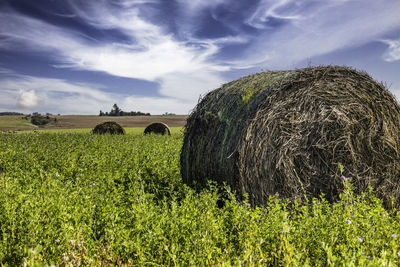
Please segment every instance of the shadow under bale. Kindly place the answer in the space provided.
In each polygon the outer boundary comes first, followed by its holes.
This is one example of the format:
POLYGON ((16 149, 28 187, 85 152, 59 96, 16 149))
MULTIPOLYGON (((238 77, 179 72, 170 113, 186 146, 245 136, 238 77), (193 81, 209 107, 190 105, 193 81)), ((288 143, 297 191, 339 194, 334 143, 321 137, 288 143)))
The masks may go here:
POLYGON ((125 132, 124 128, 117 123, 112 121, 107 121, 109 122, 104 122, 97 125, 92 131, 93 134, 125 134, 125 132))
POLYGON ((171 135, 171 132, 169 128, 166 124, 159 122, 157 123, 153 123, 147 126, 144 131, 144 134, 149 134, 153 133, 156 134, 160 134, 164 135, 166 134, 171 135))
POLYGON ((366 191, 371 185, 388 206, 390 197, 394 197, 396 205, 400 202, 400 107, 394 97, 383 85, 376 82, 367 74, 346 67, 326 66, 289 71, 267 72, 251 75, 229 83, 209 93, 201 100, 187 120, 181 156, 181 173, 184 182, 190 185, 196 184, 205 185, 208 179, 216 180, 220 184, 225 182, 241 195, 248 194, 250 202, 257 205, 265 204, 269 196, 277 193, 282 197, 300 197, 305 195, 318 198, 322 192, 329 201, 335 201, 343 188, 339 163, 344 167, 344 176, 350 177, 356 193, 366 191))

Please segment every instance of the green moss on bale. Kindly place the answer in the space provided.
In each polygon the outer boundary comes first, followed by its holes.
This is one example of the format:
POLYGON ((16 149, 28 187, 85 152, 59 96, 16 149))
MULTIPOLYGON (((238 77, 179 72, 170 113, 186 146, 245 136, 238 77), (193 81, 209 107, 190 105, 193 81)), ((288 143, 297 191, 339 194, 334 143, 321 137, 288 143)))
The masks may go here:
POLYGON ((109 122, 104 122, 97 125, 92 131, 93 134, 125 134, 125 132, 124 128, 117 123, 112 121, 107 121, 109 122))
POLYGON ((377 83, 365 73, 345 67, 329 66, 286 71, 266 72, 248 76, 226 84, 206 95, 196 107, 187 120, 183 147, 181 154, 181 170, 183 181, 188 184, 205 184, 209 178, 221 183, 225 182, 241 195, 248 194, 250 201, 254 204, 264 204, 269 196, 278 193, 282 197, 299 197, 304 195, 317 197, 323 192, 329 200, 336 200, 343 187, 338 166, 339 162, 345 169, 343 175, 350 177, 357 193, 363 192, 371 185, 387 204, 390 197, 394 197, 397 204, 400 198, 400 108, 393 96, 382 84, 377 83))

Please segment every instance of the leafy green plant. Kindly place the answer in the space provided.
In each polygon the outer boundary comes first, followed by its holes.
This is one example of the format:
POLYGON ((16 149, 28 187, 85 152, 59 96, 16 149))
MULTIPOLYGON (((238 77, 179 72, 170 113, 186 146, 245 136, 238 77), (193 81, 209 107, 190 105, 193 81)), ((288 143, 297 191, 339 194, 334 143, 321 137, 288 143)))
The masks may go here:
POLYGON ((397 210, 388 211, 383 208, 381 201, 372 194, 372 190, 361 195, 353 195, 350 178, 343 177, 344 189, 338 202, 331 204, 323 198, 305 200, 301 198, 289 200, 271 196, 266 207, 251 207, 246 200, 238 201, 227 186, 222 193, 213 183, 199 193, 185 186, 181 181, 179 165, 179 154, 182 143, 182 134, 174 134, 170 137, 128 134, 124 136, 94 135, 87 133, 31 133, 14 135, 0 135, 0 263, 8 266, 45 264, 50 265, 238 265, 246 266, 263 265, 299 265, 303 266, 350 265, 396 265, 400 263, 399 255, 400 216, 397 210), (222 194, 226 204, 221 208, 217 206, 222 194))

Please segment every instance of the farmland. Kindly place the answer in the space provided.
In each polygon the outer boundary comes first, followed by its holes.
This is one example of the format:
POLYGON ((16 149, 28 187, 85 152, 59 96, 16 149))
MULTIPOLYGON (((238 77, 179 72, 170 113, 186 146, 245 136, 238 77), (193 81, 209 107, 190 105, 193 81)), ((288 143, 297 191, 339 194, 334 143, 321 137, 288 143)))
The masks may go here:
POLYGON ((114 121, 124 127, 144 127, 153 122, 162 122, 171 127, 183 127, 187 117, 186 115, 179 115, 165 116, 161 115, 145 116, 116 116, 110 117, 106 116, 84 115, 63 115, 59 116, 51 116, 52 118, 56 118, 57 122, 45 126, 41 128, 35 125, 31 124, 29 120, 24 119, 24 116, 0 116, 0 130, 25 130, 58 129, 92 129, 98 124, 105 121, 114 121))
POLYGON ((0 116, 0 130, 4 131, 9 130, 19 130, 23 129, 26 130, 35 129, 38 127, 32 124, 27 120, 22 117, 24 116, 0 116))
POLYGON ((238 201, 227 187, 219 190, 212 183, 206 188, 195 190, 184 185, 181 180, 179 159, 182 142, 182 133, 177 126, 171 136, 144 136, 141 131, 131 130, 124 136, 93 135, 87 130, 75 130, 24 132, 17 134, 0 134, 0 263, 11 266, 26 264, 32 266, 37 264, 52 265, 190 265, 194 266, 211 265, 237 266, 274 265, 322 266, 331 265, 368 265, 375 266, 400 264, 400 216, 397 210, 386 211, 370 191, 361 196, 353 196, 350 184, 345 180, 346 189, 337 203, 331 204, 323 199, 281 199, 272 196, 265 207, 251 207, 246 200, 238 201), (224 205, 219 205, 222 193, 224 205))

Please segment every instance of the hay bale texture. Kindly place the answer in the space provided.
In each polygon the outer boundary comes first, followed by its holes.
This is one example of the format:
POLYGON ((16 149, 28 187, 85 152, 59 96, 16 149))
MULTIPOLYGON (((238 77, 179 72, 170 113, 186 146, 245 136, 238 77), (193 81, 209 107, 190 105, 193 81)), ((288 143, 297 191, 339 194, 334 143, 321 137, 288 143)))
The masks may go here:
POLYGON ((282 197, 308 196, 319 197, 322 192, 329 201, 335 201, 343 188, 339 164, 344 167, 344 176, 350 177, 356 193, 364 192, 371 185, 386 202, 392 196, 398 204, 400 196, 400 107, 394 97, 383 85, 376 82, 367 74, 346 67, 326 66, 289 71, 265 72, 245 77, 229 83, 207 94, 198 104, 187 120, 181 156, 181 170, 183 181, 189 185, 206 183, 209 178, 221 183, 225 182, 242 195, 247 193, 252 204, 264 204, 269 196, 277 193, 282 197))
POLYGON ((144 133, 145 134, 149 134, 153 133, 156 134, 160 134, 164 135, 166 134, 171 135, 171 132, 169 127, 165 124, 161 122, 156 122, 158 123, 152 123, 145 128, 144 133))
POLYGON ((113 121, 106 121, 108 122, 104 122, 97 125, 95 127, 92 131, 93 134, 125 134, 125 132, 124 128, 117 123, 113 121))

